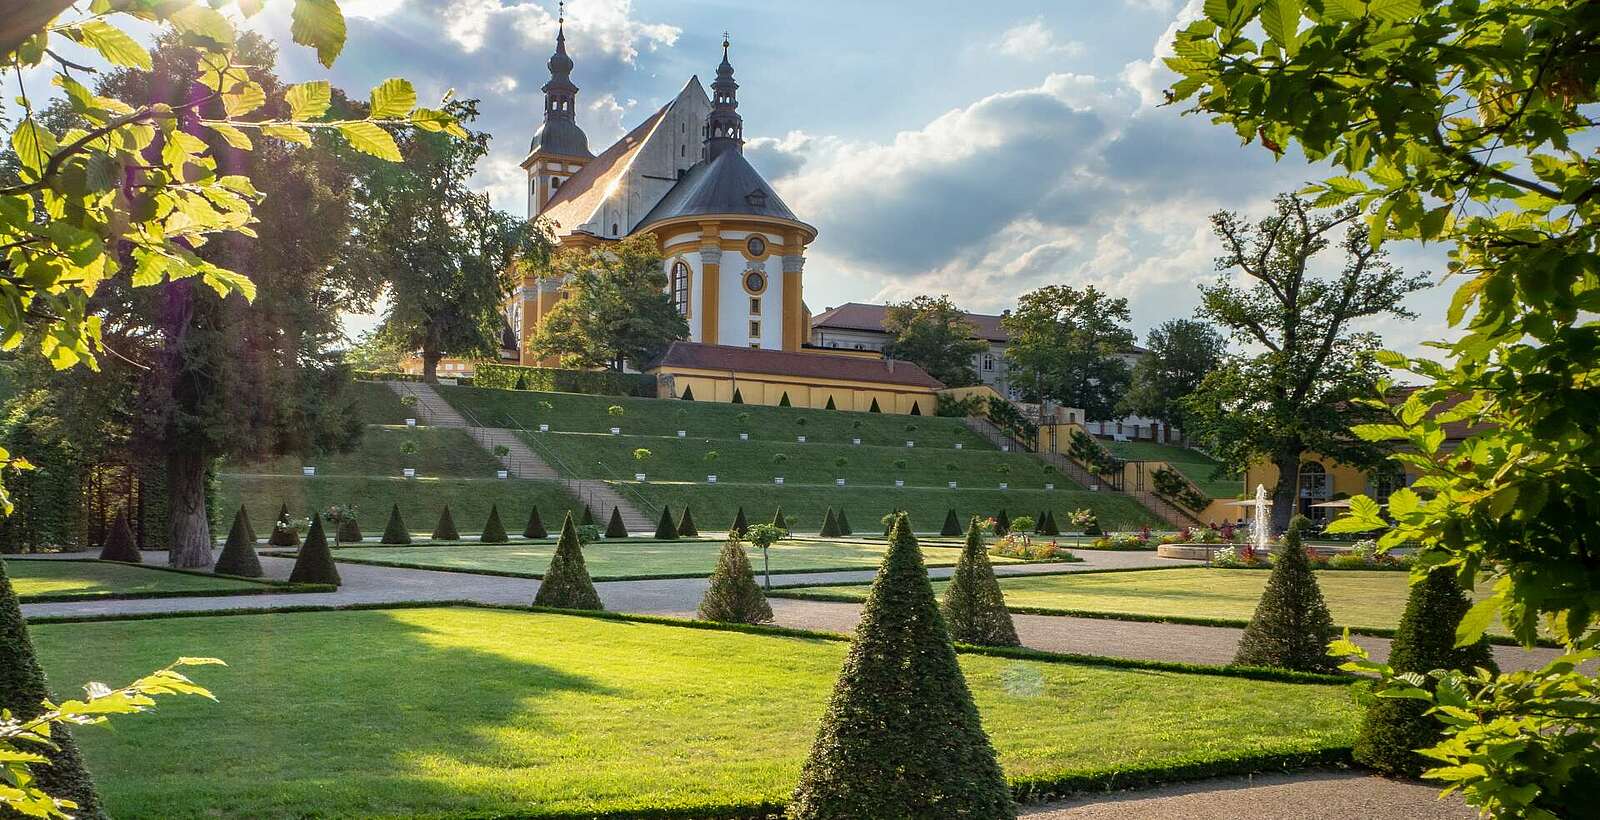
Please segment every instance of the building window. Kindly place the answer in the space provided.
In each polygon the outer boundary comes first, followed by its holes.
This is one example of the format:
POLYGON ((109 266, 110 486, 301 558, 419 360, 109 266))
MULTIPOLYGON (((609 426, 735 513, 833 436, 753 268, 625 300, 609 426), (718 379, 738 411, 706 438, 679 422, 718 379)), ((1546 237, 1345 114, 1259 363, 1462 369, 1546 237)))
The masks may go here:
POLYGON ((1328 475, 1323 465, 1317 462, 1306 462, 1301 465, 1299 471, 1299 478, 1300 494, 1302 498, 1319 499, 1326 499, 1330 497, 1331 491, 1328 475))
POLYGON ((986 372, 991 372, 994 370, 995 360, 992 353, 986 353, 982 355, 982 370, 986 372))
POLYGON ((751 297, 749 300, 749 313, 753 316, 761 316, 761 299, 758 297, 751 297))
POLYGON ((761 271, 752 269, 747 271, 743 279, 744 288, 752 295, 758 295, 763 292, 766 286, 766 277, 761 271))
POLYGON ((670 279, 671 297, 674 307, 681 316, 687 316, 689 307, 689 293, 691 274, 690 270, 686 263, 680 260, 675 261, 671 269, 670 279))
POLYGON ((752 338, 759 338, 761 335, 761 322, 757 320, 751 320, 749 323, 749 336, 752 338))
POLYGON ((865 346, 861 343, 854 343, 854 350, 864 350, 865 346))
POLYGON ((614 235, 620 235, 620 231, 618 223, 612 223, 611 228, 611 233, 614 235))
POLYGON ((1381 504, 1386 504, 1393 493, 1397 490, 1407 486, 1406 477, 1402 471, 1394 470, 1381 470, 1373 475, 1371 479, 1371 496, 1381 504))
POLYGON ((551 177, 550 184, 552 190, 558 190, 561 184, 561 179, 558 177, 551 177))

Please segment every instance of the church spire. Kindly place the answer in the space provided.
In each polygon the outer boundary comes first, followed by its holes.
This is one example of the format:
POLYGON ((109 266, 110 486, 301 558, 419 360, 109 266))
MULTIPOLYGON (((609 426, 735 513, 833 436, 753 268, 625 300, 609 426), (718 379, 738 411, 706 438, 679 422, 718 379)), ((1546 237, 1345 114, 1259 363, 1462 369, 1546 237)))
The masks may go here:
POLYGON ((567 53, 564 31, 564 1, 558 12, 558 33, 555 50, 547 64, 551 77, 541 88, 545 97, 543 125, 535 136, 531 150, 543 150, 548 153, 587 158, 592 156, 588 151, 586 134, 575 123, 576 95, 579 89, 572 81, 570 76, 575 63, 567 53))
POLYGON ((742 152, 742 119, 737 112, 738 104, 736 94, 738 86, 733 77, 734 70, 728 59, 729 39, 725 31, 722 45, 724 50, 722 61, 717 69, 716 78, 713 82, 712 108, 707 118, 706 131, 706 161, 712 161, 726 151, 742 152))

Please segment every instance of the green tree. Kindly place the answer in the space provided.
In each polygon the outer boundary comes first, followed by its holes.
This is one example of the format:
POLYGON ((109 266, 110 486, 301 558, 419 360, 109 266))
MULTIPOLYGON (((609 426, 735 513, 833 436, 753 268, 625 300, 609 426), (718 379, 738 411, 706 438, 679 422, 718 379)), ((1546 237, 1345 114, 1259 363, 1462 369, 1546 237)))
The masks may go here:
POLYGON ((698 608, 698 617, 704 620, 726 623, 757 624, 773 621, 773 613, 764 593, 755 580, 749 558, 737 539, 729 537, 723 545, 718 562, 710 578, 708 587, 698 608))
MULTIPOLYGON (((748 526, 743 532, 742 538, 749 541, 754 546, 762 551, 764 568, 764 586, 770 590, 770 547, 777 542, 790 536, 786 527, 769 523, 748 526)), ((729 537, 735 537, 731 532, 729 537)))
POLYGON ((988 343, 975 337, 976 328, 946 294, 937 298, 920 294, 907 302, 887 304, 883 328, 890 338, 884 349, 885 355, 915 363, 947 386, 956 387, 977 384, 979 379, 973 364, 973 358, 988 350, 988 343))
POLYGON ((1130 386, 1119 407, 1122 413, 1149 417, 1186 431, 1189 427, 1185 399, 1197 389, 1204 377, 1220 365, 1226 348, 1226 340, 1207 322, 1179 318, 1166 321, 1151 330, 1145 339, 1148 352, 1134 367, 1130 386))
POLYGON ((1010 384, 1032 399, 1047 399, 1065 406, 1081 408, 1089 419, 1111 419, 1130 381, 1129 369, 1119 356, 1134 345, 1135 336, 1126 325, 1132 319, 1126 298, 1114 298, 1090 285, 1081 290, 1065 285, 1049 285, 1021 296, 1017 308, 1001 321, 1011 338, 1005 354, 1011 365, 1010 384))
POLYGON ((688 323, 672 304, 656 236, 644 232, 591 250, 571 249, 554 254, 543 277, 561 283, 564 296, 544 317, 529 347, 537 357, 557 357, 563 367, 623 369, 627 365, 640 370, 662 354, 674 340, 688 338, 688 323))
POLYGON ((962 553, 941 602, 941 611, 953 640, 973 644, 993 646, 1019 646, 1020 641, 983 543, 982 536, 975 517, 969 524, 962 553))
POLYGON ((1295 515, 1285 532, 1269 577, 1257 606, 1241 638, 1234 662, 1243 665, 1276 667, 1309 672, 1330 671, 1337 665, 1325 651, 1334 634, 1331 618, 1301 539, 1301 529, 1308 519, 1295 515))
POLYGON ((1361 400, 1374 395, 1382 371, 1371 352, 1381 343, 1378 334, 1356 330, 1362 321, 1414 318, 1402 300, 1428 284, 1425 276, 1409 276, 1388 263, 1385 250, 1373 244, 1356 208, 1319 212, 1298 195, 1278 195, 1273 214, 1252 225, 1233 212, 1217 212, 1211 221, 1225 253, 1216 260, 1220 276, 1214 284, 1201 287, 1202 303, 1197 314, 1230 332, 1240 345, 1185 401, 1191 434, 1222 462, 1242 465, 1265 459, 1279 470, 1272 493, 1274 529, 1281 531, 1297 508, 1295 488, 1303 455, 1310 450, 1355 467, 1373 468, 1383 459, 1383 449, 1349 435, 1351 425, 1374 420, 1378 412, 1361 400), (1336 242, 1343 259, 1337 274, 1319 276, 1316 259, 1336 242), (1249 287, 1237 285, 1235 275, 1242 274, 1249 287))
POLYGON ((558 542, 550 564, 542 578, 533 605, 569 609, 600 610, 604 609, 586 568, 576 528, 569 512, 564 520, 558 542))
POLYGON ((393 506, 380 542, 385 545, 404 545, 412 543, 410 535, 402 517, 397 502, 393 506))
POLYGON ((222 551, 218 558, 214 567, 214 573, 253 578, 262 577, 263 571, 255 547, 255 543, 249 531, 248 521, 241 506, 234 519, 222 551))
POLYGON ((891 820, 918 818, 1014 818, 1015 811, 1009 790, 963 676, 930 585, 918 545, 902 513, 892 528, 888 552, 868 594, 853 640, 790 805, 790 816, 802 820, 814 818, 867 817, 891 820))
POLYGON ((353 369, 365 371, 399 372, 409 351, 376 329, 371 329, 363 332, 345 352, 343 361, 353 369))
POLYGON ((320 514, 313 513, 309 530, 304 542, 299 549, 289 577, 290 583, 325 584, 339 586, 342 582, 330 550, 320 514))

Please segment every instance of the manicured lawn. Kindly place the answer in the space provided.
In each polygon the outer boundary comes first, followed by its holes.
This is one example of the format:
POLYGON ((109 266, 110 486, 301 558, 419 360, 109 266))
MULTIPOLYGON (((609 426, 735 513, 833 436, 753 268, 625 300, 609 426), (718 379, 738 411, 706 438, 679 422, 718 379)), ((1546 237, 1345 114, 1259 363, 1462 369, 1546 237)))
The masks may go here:
MULTIPOLYGON (((392 547, 371 546, 341 548, 334 556, 340 560, 352 559, 401 564, 409 566, 542 575, 549 565, 555 544, 545 541, 510 545, 456 545, 392 547)), ((597 579, 661 575, 709 576, 716 563, 722 544, 718 539, 669 542, 639 539, 595 542, 584 547, 585 563, 591 575, 597 579)), ((774 545, 769 552, 773 572, 792 572, 818 569, 875 568, 881 563, 885 547, 882 542, 853 541, 791 540, 774 545)), ((960 556, 958 546, 923 546, 925 561, 934 566, 953 566, 960 556)), ((763 569, 760 551, 751 549, 751 559, 758 573, 763 569)))
POLYGON ((220 594, 261 591, 263 584, 244 580, 174 572, 109 562, 35 559, 18 559, 5 562, 5 569, 20 600, 90 599, 126 596, 148 597, 214 592, 220 594))
MULTIPOLYGON (((701 807, 787 800, 847 647, 844 642, 764 636, 557 615, 471 609, 429 608, 41 625, 31 630, 50 678, 64 695, 86 680, 124 682, 183 655, 221 657, 230 665, 193 671, 220 699, 166 698, 156 710, 76 732, 111 814, 120 818, 256 818, 388 816, 474 817, 701 807)), ((1351 743, 1357 713, 1344 686, 1249 681, 1210 676, 968 656, 961 661, 1007 776, 1015 780, 1101 775, 1257 754, 1302 752, 1351 743)))
POLYGON ((537 505, 547 526, 558 526, 566 509, 582 508, 559 482, 507 479, 411 479, 379 477, 332 476, 303 477, 224 474, 218 480, 220 519, 214 526, 219 538, 224 537, 242 498, 259 536, 265 538, 283 503, 296 515, 308 515, 312 510, 325 511, 333 504, 356 504, 361 527, 368 535, 381 535, 393 503, 398 503, 407 527, 417 536, 426 537, 432 530, 443 506, 448 504, 460 533, 477 535, 486 521, 491 503, 497 504, 505 527, 512 535, 522 532, 531 506, 537 505))
MULTIPOLYGON (((1152 616, 1220 619, 1246 622, 1251 617, 1270 572, 1260 570, 1200 568, 1002 578, 1000 582, 1009 606, 1041 609, 1152 616)), ((1392 571, 1338 571, 1317 571, 1316 576, 1336 624, 1358 628, 1392 629, 1397 626, 1408 595, 1408 573, 1392 571)), ((866 586, 807 587, 793 592, 865 598, 866 586)))
POLYGON ((287 457, 248 465, 228 464, 223 471, 246 474, 300 476, 304 466, 316 466, 318 476, 357 476, 402 477, 404 467, 413 467, 419 477, 452 477, 493 478, 501 463, 479 444, 463 429, 368 425, 358 446, 349 452, 287 457), (405 442, 416 444, 417 452, 409 455, 401 452, 405 442))
POLYGON ((1238 477, 1214 476, 1218 462, 1203 453, 1180 446, 1141 441, 1119 442, 1108 440, 1101 440, 1102 445, 1115 455, 1123 459, 1164 460, 1213 498, 1236 498, 1242 491, 1242 482, 1238 477))

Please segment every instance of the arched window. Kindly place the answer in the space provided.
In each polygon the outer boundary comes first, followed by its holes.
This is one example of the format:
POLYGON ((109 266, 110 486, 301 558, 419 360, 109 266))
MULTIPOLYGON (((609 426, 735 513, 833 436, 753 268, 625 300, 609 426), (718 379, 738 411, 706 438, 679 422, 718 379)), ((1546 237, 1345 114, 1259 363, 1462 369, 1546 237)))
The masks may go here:
POLYGON ((1382 504, 1387 503, 1391 495, 1397 490, 1407 486, 1407 481, 1404 472, 1392 467, 1383 467, 1371 474, 1369 481, 1370 486, 1369 491, 1372 498, 1382 504))
POLYGON ((670 274, 670 290, 672 302, 678 313, 683 316, 688 315, 690 281, 691 277, 691 271, 685 262, 678 260, 673 263, 670 274))
POLYGON ((1317 462, 1304 462, 1299 469, 1299 482, 1300 494, 1302 498, 1318 499, 1328 499, 1331 495, 1331 487, 1328 474, 1323 465, 1317 462))

